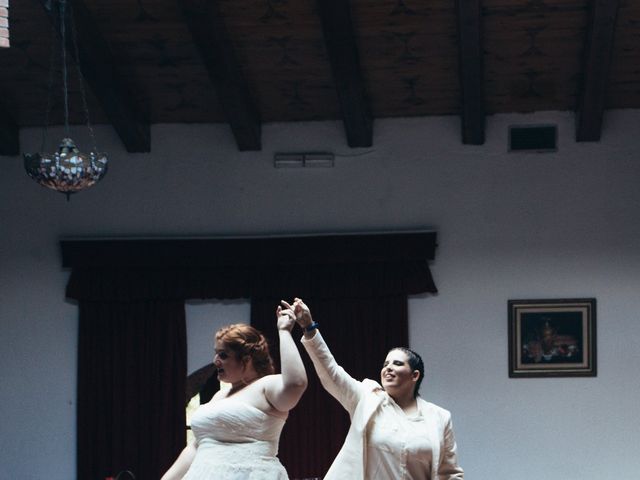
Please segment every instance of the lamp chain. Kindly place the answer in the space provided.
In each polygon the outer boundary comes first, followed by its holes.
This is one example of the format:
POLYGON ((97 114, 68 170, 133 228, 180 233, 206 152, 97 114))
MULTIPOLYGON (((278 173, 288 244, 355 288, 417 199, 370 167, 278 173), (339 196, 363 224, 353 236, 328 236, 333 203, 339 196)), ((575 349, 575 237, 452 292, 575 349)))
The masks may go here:
POLYGON ((61 44, 62 52, 63 85, 64 111, 64 118, 65 136, 70 138, 69 125, 68 89, 67 59, 66 58, 67 54, 66 49, 66 0, 59 0, 60 8, 61 25, 60 26, 62 40, 61 44))
POLYGON ((73 7, 70 5, 69 13, 71 28, 72 41, 76 62, 75 62, 78 78, 79 85, 85 117, 86 124, 89 131, 92 144, 93 152, 98 153, 97 149, 94 130, 90 121, 90 117, 85 87, 84 86, 84 77, 80 65, 80 61, 79 50, 77 40, 76 28, 73 16, 73 7))
POLYGON ((56 37, 56 27, 55 22, 52 22, 51 29, 51 37, 52 39, 49 66, 49 74, 46 106, 44 118, 44 127, 42 131, 41 146, 40 150, 41 152, 45 150, 49 124, 49 119, 52 107, 52 101, 54 78, 56 51, 57 42, 55 41, 56 37))

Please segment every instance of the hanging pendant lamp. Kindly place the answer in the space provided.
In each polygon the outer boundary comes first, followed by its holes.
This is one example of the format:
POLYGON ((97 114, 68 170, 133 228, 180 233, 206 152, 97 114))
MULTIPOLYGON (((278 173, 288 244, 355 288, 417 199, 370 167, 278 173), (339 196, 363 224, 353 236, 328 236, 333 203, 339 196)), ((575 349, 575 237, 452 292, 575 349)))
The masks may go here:
POLYGON ((42 140, 41 153, 24 154, 24 165, 29 176, 41 185, 65 194, 68 200, 71 194, 81 191, 92 186, 103 178, 107 171, 108 160, 106 153, 98 153, 95 144, 94 133, 89 120, 89 114, 81 71, 79 65, 79 57, 72 12, 67 4, 67 0, 53 0, 52 9, 58 7, 59 17, 61 62, 64 108, 64 122, 65 134, 59 145, 58 150, 53 153, 44 153, 52 93, 55 52, 55 32, 53 38, 49 85, 49 89, 42 140), (72 45, 75 56, 80 88, 87 127, 93 144, 93 149, 88 153, 82 153, 70 137, 69 122, 67 53, 66 49, 67 35, 67 25, 70 25, 72 45))

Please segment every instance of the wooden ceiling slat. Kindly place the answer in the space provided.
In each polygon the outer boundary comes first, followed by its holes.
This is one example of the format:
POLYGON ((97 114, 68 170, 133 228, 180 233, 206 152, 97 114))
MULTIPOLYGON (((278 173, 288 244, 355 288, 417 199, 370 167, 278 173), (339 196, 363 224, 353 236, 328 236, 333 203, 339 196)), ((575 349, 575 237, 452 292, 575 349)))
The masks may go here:
POLYGON ((463 143, 480 145, 485 143, 485 115, 483 58, 482 17, 480 0, 457 0, 458 27, 460 71, 462 139, 463 143))
POLYGON ((261 121, 259 112, 251 94, 240 64, 236 56, 224 19, 221 14, 219 0, 179 0, 195 43, 208 72, 211 81, 215 88, 226 118, 230 125, 238 147, 240 151, 261 150, 261 121))
POLYGON ((341 119, 340 105, 336 100, 336 90, 324 43, 320 18, 314 1, 289 2, 254 0, 235 0, 222 3, 221 8, 230 29, 230 34, 264 122, 273 122, 309 120, 341 119))
POLYGON ((491 10, 483 9, 485 13, 483 17, 485 29, 499 32, 505 34, 509 32, 517 32, 524 28, 536 26, 542 28, 546 31, 559 31, 580 29, 585 27, 588 17, 588 11, 584 4, 569 10, 551 10, 544 12, 537 11, 533 9, 511 14, 500 13, 495 15, 491 10))
MULTIPOLYGON (((150 152, 150 128, 142 113, 136 109, 135 104, 128 92, 124 87, 124 82, 113 66, 118 63, 107 42, 102 36, 98 27, 91 14, 81 0, 71 0, 79 56, 78 61, 84 78, 100 103, 103 110, 119 136, 128 152, 150 152)), ((57 25, 56 14, 50 11, 47 0, 39 0, 51 20, 57 25)), ((75 55, 72 38, 71 29, 68 27, 67 44, 67 49, 71 55, 75 55)))
POLYGON ((373 119, 362 75, 351 15, 350 2, 345 0, 317 0, 317 7, 320 15, 325 42, 341 107, 348 145, 353 148, 360 147, 368 147, 372 145, 373 127, 373 119))
POLYGON ((496 1, 492 0, 483 0, 483 8, 484 10, 505 15, 512 15, 524 12, 534 12, 538 14, 543 14, 549 12, 560 12, 566 10, 573 10, 583 8, 587 0, 500 0, 496 1))
POLYGON ((576 115, 576 141, 596 141, 600 140, 612 56, 617 14, 619 4, 619 0, 592 0, 588 30, 585 45, 585 51, 583 67, 583 79, 580 91, 578 95, 579 100, 576 115))

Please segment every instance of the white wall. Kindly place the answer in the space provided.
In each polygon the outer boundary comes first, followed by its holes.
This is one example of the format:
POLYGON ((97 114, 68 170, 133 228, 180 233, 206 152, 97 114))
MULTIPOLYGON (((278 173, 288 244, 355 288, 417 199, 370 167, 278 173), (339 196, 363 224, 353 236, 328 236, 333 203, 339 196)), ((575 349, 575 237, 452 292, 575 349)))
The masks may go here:
MULTIPOLYGON (((462 146, 458 118, 377 120, 372 149, 348 150, 340 122, 265 125, 262 151, 238 153, 227 127, 207 125, 154 126, 152 130, 152 154, 127 155, 110 128, 98 128, 98 143, 111 154, 110 171, 102 183, 70 200, 38 186, 25 175, 20 157, 3 157, 0 181, 0 405, 0 461, 2 478, 69 480, 75 476, 75 403, 77 308, 63 299, 67 273, 61 270, 57 241, 63 236, 193 236, 394 230, 435 228, 440 236, 433 271, 440 294, 410 299, 410 344, 425 355, 428 372, 422 395, 452 410, 462 460, 469 479, 570 480, 636 477, 640 464, 635 447, 640 441, 640 419, 633 408, 640 397, 639 363, 640 219, 640 111, 607 112, 601 143, 575 144, 572 114, 543 113, 527 116, 488 117, 486 145, 462 146), (598 377, 579 379, 509 379, 507 373, 507 300, 511 298, 590 297, 598 299, 598 377), (558 123, 560 152, 549 154, 506 154, 507 126, 511 123, 558 123), (340 154, 333 169, 273 169, 271 156, 275 151, 327 150, 340 154)), ((211 336, 220 318, 248 316, 246 304, 189 306, 190 372, 210 360, 209 345, 192 343, 194 331, 211 336)), ((39 146, 40 130, 25 130, 20 141, 25 152, 39 146)), ((82 131, 75 138, 83 145, 82 131)))
POLYGON ((194 372, 213 361, 214 340, 215 332, 221 327, 236 323, 250 323, 250 304, 248 300, 221 301, 210 300, 212 301, 188 301, 185 308, 187 329, 187 341, 188 347, 187 370, 189 374, 194 372))

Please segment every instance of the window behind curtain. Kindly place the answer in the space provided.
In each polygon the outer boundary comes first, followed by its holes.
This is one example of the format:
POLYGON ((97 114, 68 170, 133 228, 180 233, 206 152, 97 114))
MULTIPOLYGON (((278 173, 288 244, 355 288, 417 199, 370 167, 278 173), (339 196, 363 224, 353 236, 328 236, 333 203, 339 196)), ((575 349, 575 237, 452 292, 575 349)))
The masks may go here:
POLYGON ((4 47, 8 48, 10 46, 9 35, 9 15, 8 11, 9 5, 8 0, 0 0, 0 47, 4 47))

